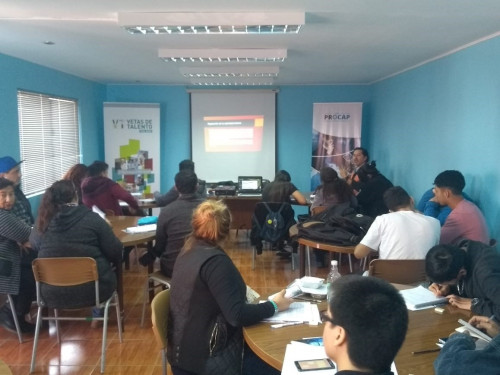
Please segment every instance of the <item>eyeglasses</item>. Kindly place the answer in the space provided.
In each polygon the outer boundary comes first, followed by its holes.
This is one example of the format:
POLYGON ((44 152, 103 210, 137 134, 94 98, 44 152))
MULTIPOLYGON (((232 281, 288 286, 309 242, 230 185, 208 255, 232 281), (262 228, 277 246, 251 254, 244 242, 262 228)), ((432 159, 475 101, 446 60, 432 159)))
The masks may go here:
POLYGON ((327 310, 320 312, 320 317, 322 322, 329 322, 333 325, 337 325, 336 324, 333 319, 329 316, 327 310))

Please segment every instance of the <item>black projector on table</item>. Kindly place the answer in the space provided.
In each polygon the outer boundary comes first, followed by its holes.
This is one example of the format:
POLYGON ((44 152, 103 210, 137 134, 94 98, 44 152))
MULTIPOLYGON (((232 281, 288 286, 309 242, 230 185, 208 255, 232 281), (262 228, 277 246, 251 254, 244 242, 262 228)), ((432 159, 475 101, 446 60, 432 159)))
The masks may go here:
POLYGON ((236 186, 218 186, 214 188, 214 192, 216 196, 235 196, 236 194, 236 186))

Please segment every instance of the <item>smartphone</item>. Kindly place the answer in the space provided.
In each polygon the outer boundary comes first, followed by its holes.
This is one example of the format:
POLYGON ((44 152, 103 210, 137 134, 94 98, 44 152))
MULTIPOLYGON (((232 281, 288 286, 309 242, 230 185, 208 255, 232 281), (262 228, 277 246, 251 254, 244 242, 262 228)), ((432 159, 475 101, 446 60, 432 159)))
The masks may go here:
POLYGON ((304 371, 323 370, 335 369, 335 365, 332 360, 331 360, 327 358, 321 358, 323 359, 303 360, 299 360, 294 362, 299 372, 300 371, 304 371))

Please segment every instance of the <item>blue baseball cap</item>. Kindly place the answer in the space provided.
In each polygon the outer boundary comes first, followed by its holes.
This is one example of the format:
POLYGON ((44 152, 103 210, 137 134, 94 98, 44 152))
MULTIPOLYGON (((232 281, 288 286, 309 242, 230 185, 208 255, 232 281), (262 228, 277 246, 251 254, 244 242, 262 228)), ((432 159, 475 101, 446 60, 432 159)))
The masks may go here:
POLYGON ((10 156, 7 156, 0 158, 0 173, 6 173, 23 162, 23 161, 18 162, 10 156))

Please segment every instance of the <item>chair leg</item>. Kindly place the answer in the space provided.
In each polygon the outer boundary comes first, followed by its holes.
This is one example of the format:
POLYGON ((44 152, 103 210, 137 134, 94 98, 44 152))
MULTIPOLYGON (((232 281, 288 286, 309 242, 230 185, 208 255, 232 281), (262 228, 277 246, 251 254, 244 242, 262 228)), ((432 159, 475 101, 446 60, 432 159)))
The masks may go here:
POLYGON ((118 328, 119 338, 120 342, 123 342, 122 334, 123 330, 121 315, 121 308, 119 300, 118 294, 119 293, 115 292, 114 301, 116 309, 117 318, 118 328))
POLYGON ((311 265, 310 254, 310 250, 309 246, 306 246, 306 259, 308 270, 308 274, 306 275, 310 276, 311 274, 311 265))
POLYGON ((59 345, 61 341, 60 338, 60 326, 58 318, 58 310, 56 309, 54 309, 54 314, 56 326, 56 331, 57 341, 59 345))
POLYGON ((30 373, 31 373, 35 370, 35 366, 37 350, 39 335, 40 329, 42 322, 42 309, 39 305, 36 321, 34 340, 33 346, 31 363, 30 368, 30 373))
POLYGON ((353 271, 352 264, 351 254, 348 254, 348 258, 350 270, 351 275, 353 271))
POLYGON ((106 348, 107 336, 108 320, 108 316, 110 300, 109 299, 106 303, 104 310, 103 323, 103 330, 102 345, 101 356, 101 360, 100 373, 104 373, 105 364, 106 356, 106 348))
POLYGON ((257 247, 253 246, 252 262, 252 270, 256 269, 255 268, 256 254, 256 248, 257 247))
POLYGON ((149 288, 150 279, 148 275, 148 278, 147 278, 144 290, 143 303, 142 310, 141 323, 141 327, 145 326, 144 325, 145 313, 146 307, 146 303, 149 302, 149 294, 150 286, 149 288))
POLYGON ((10 308, 13 318, 15 324, 16 330, 18 337, 19 343, 23 343, 22 335, 17 315, 13 301, 13 300, 10 294, 7 294, 8 301, 10 306, 10 308))

